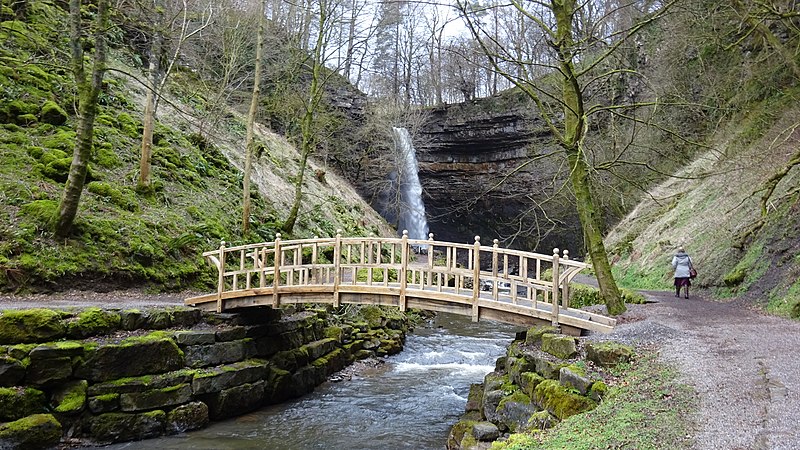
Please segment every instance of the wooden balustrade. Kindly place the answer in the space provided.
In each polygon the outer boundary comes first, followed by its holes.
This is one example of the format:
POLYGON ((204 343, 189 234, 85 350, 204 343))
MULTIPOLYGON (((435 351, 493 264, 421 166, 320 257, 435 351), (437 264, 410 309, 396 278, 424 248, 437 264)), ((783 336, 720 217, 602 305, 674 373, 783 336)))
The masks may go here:
MULTIPOLYGON (((338 306, 346 294, 348 302, 355 302, 353 295, 362 295, 363 302, 397 305, 402 311, 411 306, 469 314, 476 322, 486 311, 497 310, 497 314, 530 315, 558 326, 577 314, 569 306, 569 283, 587 264, 569 259, 566 249, 561 255, 557 249, 550 255, 500 248, 496 239, 491 246, 482 245, 478 236, 471 245, 434 240, 432 233, 427 240, 410 239, 405 231, 401 238, 365 237, 344 237, 339 233, 334 237, 283 241, 278 233, 275 241, 231 247, 222 242, 219 249, 202 254, 218 269, 217 293, 186 299, 187 304, 207 307, 213 302, 218 313, 230 307, 265 305, 277 307, 284 303, 325 302, 338 306)), ((604 331, 615 324, 613 319, 582 312, 579 318, 604 331)))

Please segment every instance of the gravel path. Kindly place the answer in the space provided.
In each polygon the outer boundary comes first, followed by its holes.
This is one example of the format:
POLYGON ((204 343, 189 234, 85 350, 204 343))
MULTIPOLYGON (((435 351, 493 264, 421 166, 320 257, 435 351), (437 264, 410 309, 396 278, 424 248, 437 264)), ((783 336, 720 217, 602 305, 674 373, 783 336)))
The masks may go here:
MULTIPOLYGON (((696 449, 787 450, 800 448, 800 360, 795 356, 800 345, 800 322, 763 315, 736 304, 706 301, 695 296, 691 299, 676 298, 669 292, 643 292, 651 303, 643 305, 629 305, 629 311, 619 317, 617 329, 610 335, 593 334, 590 339, 611 339, 633 344, 654 345, 660 348, 662 358, 678 367, 685 377, 685 382, 693 386, 698 394, 700 408, 694 417, 696 449)), ((43 307, 62 308, 96 306, 123 308, 182 305, 185 298, 196 293, 182 293, 150 295, 135 291, 119 291, 103 293, 71 292, 48 295, 20 296, 0 296, 0 309, 43 307)))
POLYGON ((786 450, 800 449, 800 360, 795 356, 800 345, 800 323, 759 313, 736 304, 706 301, 696 296, 690 299, 676 298, 672 293, 644 292, 651 304, 629 306, 629 311, 622 316, 615 332, 603 337, 637 344, 657 344, 665 361, 675 364, 685 377, 684 381, 696 389, 700 407, 695 418, 695 448, 705 450, 719 449, 786 450))

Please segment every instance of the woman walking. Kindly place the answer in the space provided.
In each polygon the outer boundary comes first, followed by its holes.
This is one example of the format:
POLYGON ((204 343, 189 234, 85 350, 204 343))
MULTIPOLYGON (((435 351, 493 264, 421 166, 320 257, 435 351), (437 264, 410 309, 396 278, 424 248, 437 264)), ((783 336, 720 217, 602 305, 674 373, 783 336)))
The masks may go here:
POLYGON ((685 287, 685 298, 689 299, 689 287, 691 284, 691 273, 693 266, 691 259, 682 246, 680 246, 677 252, 673 257, 672 262, 672 266, 674 270, 674 283, 676 291, 675 297, 680 297, 680 292, 682 287, 685 287))

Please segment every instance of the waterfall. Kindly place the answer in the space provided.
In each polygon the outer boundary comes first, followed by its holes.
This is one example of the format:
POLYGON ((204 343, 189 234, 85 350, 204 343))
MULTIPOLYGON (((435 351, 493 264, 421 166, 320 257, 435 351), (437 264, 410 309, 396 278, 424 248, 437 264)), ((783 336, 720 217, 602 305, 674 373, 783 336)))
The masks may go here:
POLYGON ((408 230, 409 239, 428 239, 428 226, 425 213, 425 208, 422 198, 422 187, 420 183, 418 174, 419 168, 415 152, 408 129, 393 127, 395 146, 398 153, 399 191, 399 231, 408 230))

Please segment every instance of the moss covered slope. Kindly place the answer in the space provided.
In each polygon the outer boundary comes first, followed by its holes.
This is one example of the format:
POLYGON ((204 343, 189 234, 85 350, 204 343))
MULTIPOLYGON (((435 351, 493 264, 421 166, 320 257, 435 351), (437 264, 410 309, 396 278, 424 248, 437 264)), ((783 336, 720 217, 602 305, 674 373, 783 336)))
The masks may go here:
MULTIPOLYGON (((148 284, 161 290, 208 284, 212 273, 199 255, 224 240, 235 243, 272 240, 292 196, 291 176, 296 172, 296 151, 286 140, 262 128, 258 136, 265 149, 254 169, 252 232, 244 237, 240 234, 242 181, 241 164, 245 129, 243 119, 233 111, 227 114, 217 127, 199 132, 190 108, 177 94, 162 102, 154 139, 153 164, 154 193, 143 195, 135 192, 144 96, 142 86, 123 73, 139 73, 141 69, 131 62, 139 60, 126 51, 122 31, 111 30, 115 71, 108 72, 96 125, 92 162, 72 236, 66 240, 54 241, 48 226, 64 186, 74 143, 75 111, 74 84, 59 51, 65 48, 66 15, 61 9, 45 2, 32 2, 25 21, 16 20, 6 8, 0 15, 0 240, 0 289, 90 287, 105 283, 113 287, 148 284)), ((347 234, 385 234, 393 232, 344 182, 311 163, 311 171, 320 170, 305 183, 306 200, 295 236, 332 235, 339 227, 347 234)), ((175 86, 174 92, 204 93, 190 86, 175 86)), ((189 79, 178 75, 175 80, 189 79)))

